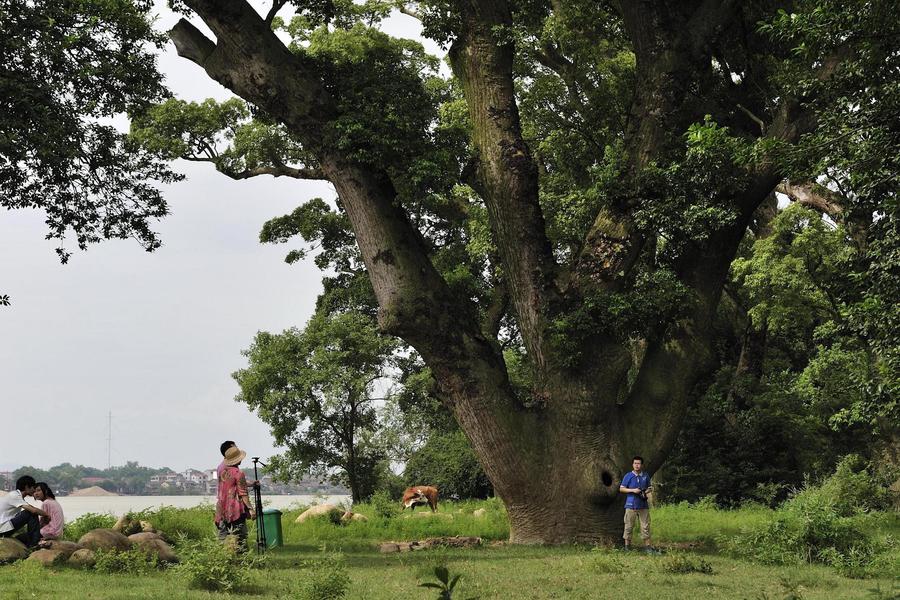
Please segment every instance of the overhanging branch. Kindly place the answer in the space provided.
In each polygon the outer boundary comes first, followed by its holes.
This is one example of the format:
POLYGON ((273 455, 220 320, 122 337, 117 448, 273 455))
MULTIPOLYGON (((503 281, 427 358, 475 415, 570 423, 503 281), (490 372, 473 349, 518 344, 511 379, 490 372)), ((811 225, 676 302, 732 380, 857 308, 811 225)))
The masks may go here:
POLYGON ((216 47, 215 43, 207 38, 202 32, 185 19, 181 18, 178 22, 169 32, 170 37, 175 45, 178 55, 191 61, 201 66, 203 66, 216 47))

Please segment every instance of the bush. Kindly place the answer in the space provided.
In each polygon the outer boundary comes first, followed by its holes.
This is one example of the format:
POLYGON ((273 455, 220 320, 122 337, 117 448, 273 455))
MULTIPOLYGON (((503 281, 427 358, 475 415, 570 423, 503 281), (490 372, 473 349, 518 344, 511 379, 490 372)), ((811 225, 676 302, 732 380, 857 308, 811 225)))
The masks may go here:
POLYGON ((304 563, 305 570, 297 591, 297 599, 302 600, 334 600, 343 598, 350 583, 350 579, 344 558, 340 553, 330 553, 317 560, 308 561, 304 563))
POLYGON ((664 572, 676 574, 688 574, 692 573, 713 574, 713 569, 711 564, 702 558, 685 554, 672 554, 664 558, 662 562, 662 568, 664 572))
POLYGON ((881 506, 884 499, 881 487, 862 471, 854 470, 859 460, 849 456, 840 463, 835 473, 819 486, 810 485, 783 504, 769 521, 757 527, 745 530, 738 536, 720 538, 721 545, 728 553, 768 564, 795 564, 799 562, 817 562, 832 566, 842 574, 852 577, 864 577, 872 572, 871 563, 880 554, 888 549, 889 544, 877 543, 863 528, 864 520, 869 518, 865 513, 881 506))
POLYGON ((174 569, 187 580, 189 587, 215 591, 235 591, 246 585, 250 577, 250 569, 259 566, 262 559, 250 553, 237 553, 231 548, 212 539, 192 540, 182 538, 179 544, 181 562, 174 569))
POLYGON ((126 551, 102 550, 96 551, 94 569, 100 573, 111 574, 146 575, 154 571, 158 567, 157 556, 140 548, 134 548, 126 551))
POLYGON ((178 508, 171 506, 165 506, 129 513, 125 516, 138 521, 147 521, 159 532, 165 537, 171 540, 198 540, 208 537, 214 526, 214 506, 210 504, 205 504, 200 506, 188 508, 178 508))
POLYGON ((65 524, 63 535, 64 539, 77 542, 85 533, 94 529, 103 528, 112 528, 116 521, 115 517, 109 514, 86 513, 69 523, 65 524))
POLYGON ((887 487, 865 469, 863 461, 859 456, 849 455, 840 461, 836 468, 835 473, 826 479, 820 486, 808 488, 799 494, 820 494, 834 503, 835 508, 841 516, 850 516, 864 512, 889 509, 891 505, 890 493, 887 487))
POLYGON ((400 506, 398 502, 392 499, 387 491, 378 491, 370 498, 369 503, 375 516, 385 519, 390 519, 396 516, 400 513, 400 506))

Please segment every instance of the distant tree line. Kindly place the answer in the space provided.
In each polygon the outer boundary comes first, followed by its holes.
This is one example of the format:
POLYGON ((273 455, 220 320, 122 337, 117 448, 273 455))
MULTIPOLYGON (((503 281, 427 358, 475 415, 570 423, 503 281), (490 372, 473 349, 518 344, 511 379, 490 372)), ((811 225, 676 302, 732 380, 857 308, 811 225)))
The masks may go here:
POLYGON ((36 480, 48 483, 56 492, 67 493, 77 488, 88 487, 81 482, 86 478, 104 478, 92 484, 111 492, 126 494, 141 494, 145 492, 150 479, 154 475, 171 472, 168 467, 158 468, 140 466, 137 462, 129 461, 124 465, 103 469, 81 465, 73 465, 67 462, 45 470, 29 466, 24 466, 13 471, 13 480, 25 474, 33 476, 36 480))

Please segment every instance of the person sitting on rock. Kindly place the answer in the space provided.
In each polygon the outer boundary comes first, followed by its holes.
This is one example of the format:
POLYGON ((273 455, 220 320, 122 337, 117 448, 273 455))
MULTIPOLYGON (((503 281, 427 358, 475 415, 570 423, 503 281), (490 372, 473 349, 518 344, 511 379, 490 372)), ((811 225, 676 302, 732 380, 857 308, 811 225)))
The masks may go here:
POLYGON ((55 496, 48 484, 44 482, 37 482, 34 494, 34 499, 43 501, 41 509, 50 516, 40 518, 41 530, 40 528, 41 541, 48 540, 58 540, 62 535, 65 522, 63 512, 60 504, 56 501, 55 496))
POLYGON ((0 498, 0 537, 9 537, 15 534, 17 530, 24 527, 25 531, 15 537, 29 548, 37 547, 41 535, 39 517, 49 517, 48 513, 26 502, 25 498, 34 494, 36 483, 34 477, 27 475, 17 478, 15 490, 0 498))

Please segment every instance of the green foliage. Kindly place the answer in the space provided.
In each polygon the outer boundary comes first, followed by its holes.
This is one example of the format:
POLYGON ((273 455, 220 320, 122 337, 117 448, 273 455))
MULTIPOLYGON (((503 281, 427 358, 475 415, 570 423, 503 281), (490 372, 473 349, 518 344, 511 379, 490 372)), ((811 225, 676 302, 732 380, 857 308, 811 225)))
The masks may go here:
POLYGON ((0 205, 8 209, 35 208, 44 211, 50 238, 59 240, 58 254, 64 263, 70 254, 63 244, 68 235, 73 235, 80 250, 100 240, 133 238, 148 250, 159 248, 160 240, 150 227, 153 222, 167 214, 167 207, 157 185, 180 180, 168 167, 124 135, 99 120, 122 113, 139 111, 167 95, 152 51, 162 47, 166 37, 152 29, 152 2, 141 0, 106 2, 83 0, 71 2, 4 0, 0 13, 0 60, 5 66, 0 81, 3 108, 0 115, 0 205))
POLYGON ((103 528, 112 528, 116 521, 116 518, 110 514, 87 513, 71 521, 65 523, 63 534, 64 539, 76 542, 86 533, 94 529, 103 528))
POLYGON ((379 490, 374 493, 369 500, 370 505, 374 514, 383 519, 390 519, 400 514, 400 505, 398 500, 391 497, 385 490, 379 490))
POLYGON ((710 575, 714 573, 712 565, 707 561, 700 557, 684 553, 673 553, 666 556, 661 562, 661 567, 664 572, 675 574, 684 574, 697 573, 710 575))
POLYGON ((302 572, 296 594, 297 600, 336 600, 344 597, 351 581, 346 562, 342 554, 338 553, 321 554, 317 559, 305 561, 302 566, 302 572))
POLYGON ((184 578, 190 587, 213 591, 234 592, 247 585, 250 579, 250 570, 258 565, 260 559, 251 553, 238 553, 213 539, 206 539, 192 541, 184 540, 178 545, 180 562, 174 569, 177 574, 184 578))
POLYGON ((590 564, 591 571, 598 574, 620 574, 626 571, 626 565, 622 558, 607 548, 601 547, 592 548, 590 564))
POLYGON ((404 477, 408 485, 435 485, 443 498, 485 498, 492 493, 492 488, 463 431, 457 430, 443 435, 434 432, 421 448, 412 453, 408 460, 404 473, 404 477))
POLYGON ((456 574, 451 578, 448 567, 442 565, 434 568, 434 577, 438 580, 435 582, 427 582, 419 584, 419 587, 434 589, 438 590, 438 600, 451 600, 453 597, 453 592, 461 576, 460 574, 456 574))
POLYGON ((147 575, 156 570, 157 566, 157 559, 155 554, 147 552, 139 547, 124 551, 112 550, 96 550, 95 555, 95 561, 94 568, 97 572, 107 574, 117 574, 141 576, 147 575))
POLYGON ((271 459, 270 468, 285 477, 312 472, 339 480, 350 488, 354 501, 364 500, 375 490, 383 454, 375 437, 377 415, 372 402, 374 382, 385 375, 397 342, 379 334, 371 317, 356 311, 331 315, 316 313, 304 330, 290 329, 278 334, 258 333, 251 348, 244 352, 250 366, 232 374, 242 390, 236 399, 259 413, 261 419, 269 425, 277 444, 287 447, 286 453, 271 459))
POLYGON ((830 565, 843 575, 850 577, 871 577, 876 558, 891 551, 894 544, 892 539, 877 539, 866 531, 865 524, 874 517, 866 511, 884 505, 886 498, 885 490, 867 472, 854 470, 854 464, 859 462, 858 458, 851 457, 842 461, 835 473, 820 485, 809 485, 782 505, 767 522, 745 530, 738 536, 723 536, 720 541, 724 548, 732 554, 769 564, 795 564, 799 562, 816 562, 830 565))
POLYGON ((214 504, 207 503, 200 506, 189 508, 179 508, 172 506, 163 506, 129 513, 125 516, 137 521, 147 521, 168 540, 199 540, 208 536, 211 530, 214 519, 214 504))

